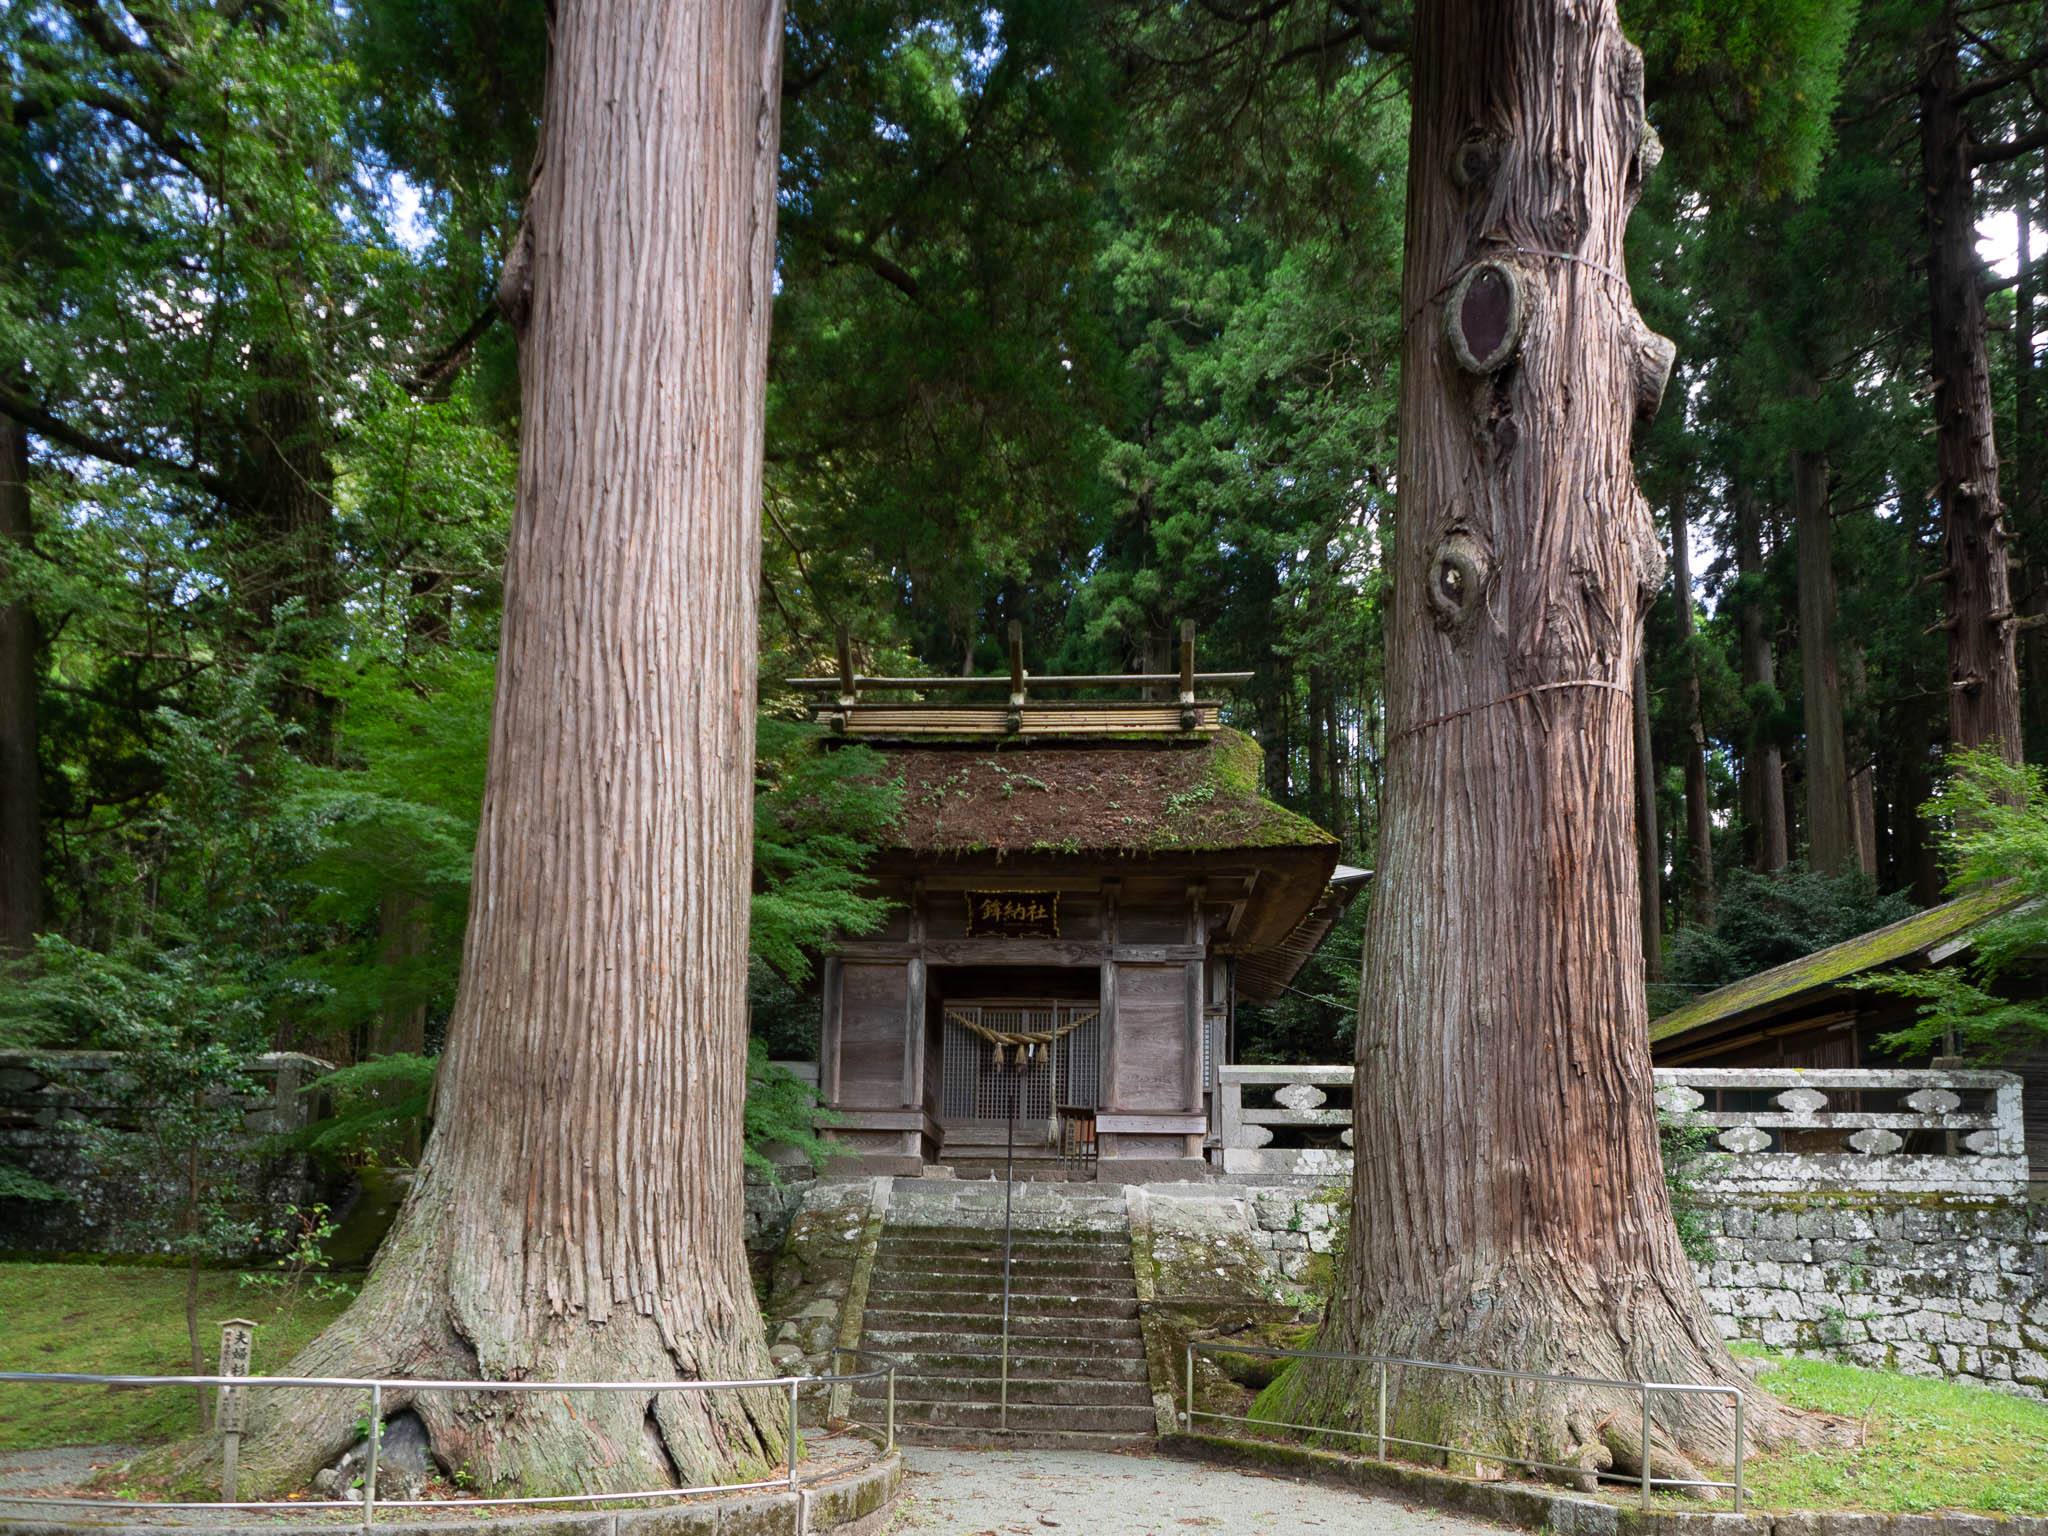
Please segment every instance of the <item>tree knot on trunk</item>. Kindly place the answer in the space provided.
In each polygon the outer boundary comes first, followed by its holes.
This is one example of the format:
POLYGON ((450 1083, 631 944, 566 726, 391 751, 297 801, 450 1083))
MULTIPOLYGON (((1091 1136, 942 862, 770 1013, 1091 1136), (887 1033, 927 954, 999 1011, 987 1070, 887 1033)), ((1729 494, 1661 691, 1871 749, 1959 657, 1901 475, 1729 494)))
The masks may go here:
POLYGON ((516 335, 523 335, 532 311, 533 237, 529 223, 523 223, 505 260, 495 298, 502 314, 516 335))
POLYGON ((1432 614, 1439 628, 1453 635, 1468 634, 1483 608, 1492 573, 1492 559, 1483 542, 1467 529, 1455 528, 1444 537, 1431 561, 1428 577, 1428 596, 1432 614))
POLYGON ((1445 336, 1460 367, 1476 375, 1492 374, 1507 364, 1518 350, 1528 318, 1531 287, 1512 266, 1494 259, 1481 259, 1466 269, 1454 284, 1445 311, 1445 336))

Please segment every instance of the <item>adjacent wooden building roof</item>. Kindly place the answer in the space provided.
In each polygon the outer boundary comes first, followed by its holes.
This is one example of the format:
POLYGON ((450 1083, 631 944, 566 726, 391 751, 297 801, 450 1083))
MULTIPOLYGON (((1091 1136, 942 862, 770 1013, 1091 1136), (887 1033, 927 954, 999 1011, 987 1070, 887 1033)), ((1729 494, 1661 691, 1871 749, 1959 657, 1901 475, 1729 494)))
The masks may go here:
POLYGON ((2026 898, 2016 885, 2002 884, 1987 887, 1706 994, 1652 1022, 1649 1032, 1653 1050, 1706 1039, 1785 1013, 1846 989, 1843 984, 1860 974, 1888 966, 1942 960, 1946 946, 1966 941, 1970 930, 2020 904, 2026 898))

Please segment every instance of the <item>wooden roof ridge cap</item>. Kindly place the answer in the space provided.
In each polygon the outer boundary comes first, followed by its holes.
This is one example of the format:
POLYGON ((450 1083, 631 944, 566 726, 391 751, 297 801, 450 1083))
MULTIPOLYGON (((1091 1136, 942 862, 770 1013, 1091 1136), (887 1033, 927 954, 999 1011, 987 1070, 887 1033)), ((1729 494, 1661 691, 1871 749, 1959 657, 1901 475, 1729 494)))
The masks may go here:
POLYGON ((1979 887, 1902 918, 1726 984, 1689 1001, 1651 1021, 1648 1036, 1653 1045, 1668 1044, 1709 1025, 1742 1019, 1762 1008, 1780 1004, 1880 966, 1891 965, 1937 947, 1979 925, 2028 904, 2029 899, 2016 880, 2007 879, 1979 887), (1844 963, 1850 950, 1865 951, 1858 963, 1844 963), (1896 939, 1912 935, 1918 941, 1894 948, 1896 939))

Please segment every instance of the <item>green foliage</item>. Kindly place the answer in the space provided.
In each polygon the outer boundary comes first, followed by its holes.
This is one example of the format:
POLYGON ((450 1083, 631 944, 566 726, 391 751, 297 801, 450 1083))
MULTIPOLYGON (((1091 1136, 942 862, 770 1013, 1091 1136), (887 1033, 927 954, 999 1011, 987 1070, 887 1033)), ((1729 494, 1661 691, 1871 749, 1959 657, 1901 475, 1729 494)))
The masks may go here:
POLYGON ((327 1245, 339 1230, 331 1219, 329 1206, 317 1203, 310 1206, 290 1206, 263 1235, 262 1248, 275 1256, 268 1269, 238 1274, 238 1284, 246 1290, 269 1293, 277 1299, 277 1311, 269 1321, 271 1326, 288 1323, 302 1300, 329 1301, 352 1299, 358 1287, 328 1275, 327 1245))
POLYGON ((1832 112, 1839 94, 1842 66, 1860 0, 1684 0, 1680 3, 1632 1, 1621 8, 1626 32, 1644 50, 1652 121, 1674 157, 1673 171, 1709 191, 1768 197, 1809 192, 1833 137, 1832 112))
POLYGON ((1654 1013, 1687 1001, 1699 991, 1725 985, 1911 915, 1915 908, 1902 894, 1883 895, 1860 871, 1827 876, 1796 864, 1770 876, 1739 868, 1730 870, 1722 882, 1718 901, 1719 921, 1714 929, 1692 926, 1682 929, 1671 942, 1666 968, 1667 986, 1652 991, 1654 1013))
POLYGON ((1659 1111, 1658 1119, 1661 1161, 1673 1216, 1684 1253, 1696 1263, 1708 1263, 1714 1258, 1713 1229, 1699 1191, 1703 1181, 1711 1175, 1720 1158, 1714 1151, 1713 1129, 1659 1111))
POLYGON ((886 903, 864 893, 864 861, 900 812, 901 782, 885 778, 880 754, 859 746, 824 750, 817 728, 763 716, 759 722, 754 856, 755 882, 750 937, 754 956, 790 982, 800 982, 810 974, 810 955, 833 935, 871 933, 886 916, 886 903))
POLYGON ((340 706, 332 765, 309 765, 297 775, 287 809, 319 827, 320 839, 304 872, 315 893, 308 911, 325 926, 324 942, 295 962, 318 1000, 304 1015, 309 1035, 330 1041, 333 1055, 352 1059, 386 1034, 385 1022, 421 1009, 437 1033, 453 1004, 469 895, 474 839, 481 807, 496 667, 489 656, 444 649, 407 668, 378 662, 323 672, 324 687, 340 706))
POLYGON ((1918 1000, 1920 1006, 1913 1024, 1884 1038, 1884 1048, 1904 1058, 1932 1053, 1965 1055, 1992 1063, 2040 1045, 2048 1035, 2048 1009, 2035 986, 2012 986, 2019 964, 2048 950, 2048 781, 2038 764, 2010 765, 1992 751, 1952 753, 1949 778, 1924 809, 1939 824, 1953 891, 1960 892, 1994 882, 2010 882, 2024 898, 2016 907, 1974 928, 1966 964, 1882 973, 1867 980, 1867 986, 1918 1000))
POLYGON ((395 1052, 371 1057, 314 1079, 300 1091, 329 1097, 331 1112, 315 1120, 289 1138, 289 1143, 331 1163, 350 1167, 385 1166, 404 1160, 404 1152, 430 1114, 437 1058, 406 1052, 395 1052))
POLYGON ((822 1163, 829 1149, 815 1132, 820 1119, 817 1096, 810 1085, 770 1058, 766 1044, 757 1037, 749 1040, 747 1091, 744 1110, 745 1158, 748 1167, 777 1179, 779 1170, 770 1153, 785 1148, 802 1155, 814 1168, 822 1163))

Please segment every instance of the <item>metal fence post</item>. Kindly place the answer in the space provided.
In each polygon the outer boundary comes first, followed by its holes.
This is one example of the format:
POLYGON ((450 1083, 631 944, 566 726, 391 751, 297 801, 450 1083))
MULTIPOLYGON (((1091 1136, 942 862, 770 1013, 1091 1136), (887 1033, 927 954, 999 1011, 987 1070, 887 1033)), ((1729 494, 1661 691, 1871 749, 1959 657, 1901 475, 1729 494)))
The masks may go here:
POLYGON ((798 1381, 792 1377, 788 1384, 789 1408, 788 1443, 788 1486, 794 1492, 798 1486, 798 1381))
POLYGON ((888 1365, 887 1378, 886 1438, 885 1451, 895 1449, 896 1439, 896 1366, 892 1359, 888 1365))
POLYGON ((1733 1471, 1733 1505, 1735 1514, 1743 1513, 1745 1504, 1744 1481, 1745 1394, 1738 1389, 1733 1389, 1735 1441, 1733 1471))
POLYGON ((1185 1406, 1184 1421, 1188 1430, 1192 1433, 1195 1417, 1194 1372, 1194 1347, 1192 1339, 1186 1342, 1184 1379, 1185 1385, 1185 1406))
POLYGON ((363 1499, 363 1523, 366 1530, 374 1524, 376 1489, 382 1426, 381 1395, 381 1383, 374 1383, 371 1387, 368 1440, 363 1499))
POLYGON ((1641 1437, 1640 1448, 1641 1470, 1641 1509, 1646 1512, 1651 1508, 1652 1482, 1650 1436, 1650 1385, 1644 1381, 1641 1386, 1641 1437))
POLYGON ((1387 1454, 1387 1365, 1383 1358, 1377 1364, 1377 1458, 1385 1462, 1387 1454))

